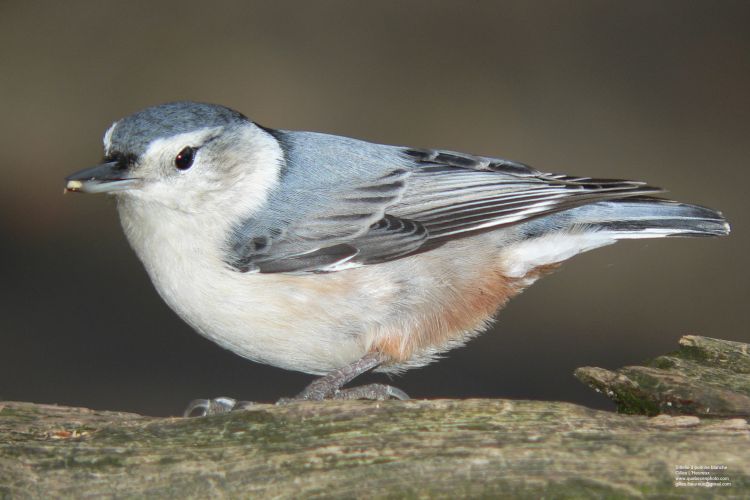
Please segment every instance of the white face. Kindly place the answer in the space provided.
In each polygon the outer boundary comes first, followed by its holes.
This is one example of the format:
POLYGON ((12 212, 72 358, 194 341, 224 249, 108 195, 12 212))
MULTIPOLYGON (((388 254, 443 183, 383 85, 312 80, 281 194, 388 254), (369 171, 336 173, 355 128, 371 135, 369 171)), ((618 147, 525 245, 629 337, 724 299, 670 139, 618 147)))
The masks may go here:
MULTIPOLYGON (((138 198, 158 203, 181 212, 196 213, 230 208, 234 213, 239 205, 246 211, 262 203, 269 189, 276 182, 282 153, 275 139, 251 123, 229 131, 222 127, 212 127, 154 140, 130 170, 127 176, 141 179, 131 189, 116 192, 117 195, 138 198)), ((105 135, 105 153, 109 146, 105 135)))
POLYGON ((123 195, 144 198, 178 208, 184 207, 186 198, 204 197, 208 193, 221 187, 221 172, 225 166, 217 157, 217 148, 215 143, 223 131, 223 127, 213 127, 176 135, 168 138, 161 138, 153 141, 129 171, 129 176, 138 178, 142 181, 132 189, 122 192, 123 195))

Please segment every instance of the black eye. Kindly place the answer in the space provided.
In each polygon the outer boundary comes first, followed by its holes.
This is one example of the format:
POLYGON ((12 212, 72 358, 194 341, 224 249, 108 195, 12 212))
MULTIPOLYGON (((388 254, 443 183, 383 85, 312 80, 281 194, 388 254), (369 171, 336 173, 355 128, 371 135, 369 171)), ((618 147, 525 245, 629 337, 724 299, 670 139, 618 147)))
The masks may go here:
POLYGON ((181 170, 185 170, 191 167, 193 163, 196 151, 196 148, 189 147, 185 147, 175 158, 175 166, 181 170))

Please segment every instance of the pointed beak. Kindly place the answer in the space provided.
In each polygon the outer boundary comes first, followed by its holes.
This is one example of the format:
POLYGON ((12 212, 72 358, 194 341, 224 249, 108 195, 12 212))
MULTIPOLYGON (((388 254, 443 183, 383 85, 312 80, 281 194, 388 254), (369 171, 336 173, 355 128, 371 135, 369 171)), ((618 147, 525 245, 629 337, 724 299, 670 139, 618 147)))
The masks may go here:
POLYGON ((66 183, 65 192, 101 193, 105 193, 128 190, 136 187, 141 184, 141 179, 128 177, 128 169, 123 167, 117 162, 109 162, 74 173, 66 178, 66 183))

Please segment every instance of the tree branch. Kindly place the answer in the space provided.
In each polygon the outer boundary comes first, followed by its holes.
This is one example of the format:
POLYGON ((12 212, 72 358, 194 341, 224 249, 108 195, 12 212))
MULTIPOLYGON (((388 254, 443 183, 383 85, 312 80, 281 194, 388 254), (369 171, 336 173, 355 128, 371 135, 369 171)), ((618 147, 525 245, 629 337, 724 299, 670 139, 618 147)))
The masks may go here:
POLYGON ((613 372, 599 368, 589 367, 578 368, 574 373, 577 378, 597 391, 605 394, 615 402, 621 413, 655 415, 660 413, 696 415, 704 417, 750 417, 750 348, 748 344, 696 336, 684 336, 680 341, 680 347, 678 351, 654 359, 641 366, 624 367, 613 372))
MULTIPOLYGON (((14 402, 0 402, 0 497, 205 497, 209 496, 338 497, 461 497, 465 496, 580 497, 682 496, 698 489, 674 487, 677 465, 727 466, 721 472, 733 485, 722 492, 740 495, 750 491, 750 429, 745 419, 703 419, 693 416, 660 416, 652 418, 599 411, 561 402, 489 400, 381 401, 302 402, 280 406, 258 404, 249 410, 203 418, 153 418, 131 414, 14 402)), ((691 363, 704 364, 710 358, 743 377, 748 388, 743 351, 725 350, 727 342, 687 337, 679 351, 698 352, 691 363)), ((662 362, 648 370, 670 370, 689 365, 683 355, 669 355, 681 361, 668 367, 662 362)), ((718 413, 713 402, 709 416, 718 413)))

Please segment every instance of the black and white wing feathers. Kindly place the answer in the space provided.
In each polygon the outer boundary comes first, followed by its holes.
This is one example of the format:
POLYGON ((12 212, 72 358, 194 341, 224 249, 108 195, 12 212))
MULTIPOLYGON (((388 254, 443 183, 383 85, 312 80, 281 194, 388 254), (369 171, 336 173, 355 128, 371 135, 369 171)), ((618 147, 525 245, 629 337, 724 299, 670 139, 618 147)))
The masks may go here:
POLYGON ((415 251, 426 237, 426 231, 416 223, 402 221, 385 213, 386 209, 396 203, 406 189, 406 179, 410 174, 406 169, 396 168, 376 178, 358 184, 344 183, 317 187, 313 181, 300 190, 286 189, 270 202, 266 213, 245 223, 236 229, 230 241, 230 265, 238 270, 268 273, 285 272, 333 271, 342 268, 354 257, 367 260, 377 258, 382 255, 394 258, 415 251))
POLYGON ((294 181, 275 203, 280 207, 260 217, 240 228, 233 241, 231 264, 237 269, 268 273, 331 272, 354 266, 380 263, 434 248, 450 240, 518 223, 537 217, 598 201, 650 194, 661 191, 640 182, 602 179, 543 173, 521 163, 439 150, 416 150, 360 143, 371 149, 368 154, 352 158, 350 149, 339 150, 346 158, 332 158, 326 154, 319 160, 335 166, 338 161, 349 176, 336 182, 307 179, 295 195, 294 181), (295 216, 291 217, 280 208, 289 203, 296 204, 295 216), (370 175, 364 181, 352 182, 352 176, 370 175), (354 170, 353 161, 360 162, 354 170))

